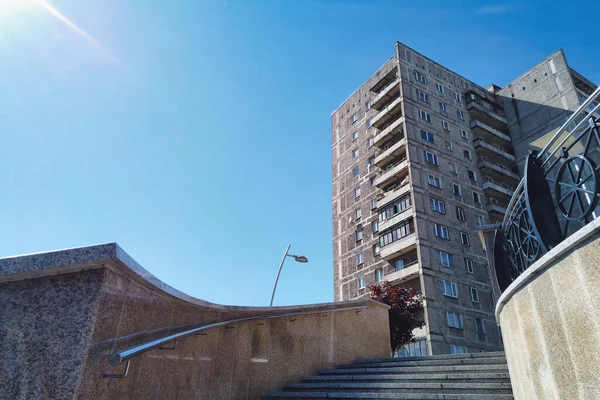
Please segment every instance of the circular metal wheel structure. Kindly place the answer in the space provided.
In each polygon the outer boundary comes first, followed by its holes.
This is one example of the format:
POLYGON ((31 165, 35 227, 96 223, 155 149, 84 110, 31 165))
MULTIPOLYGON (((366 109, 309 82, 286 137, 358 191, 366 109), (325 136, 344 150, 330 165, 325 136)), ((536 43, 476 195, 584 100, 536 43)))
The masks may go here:
POLYGON ((527 261, 531 262, 535 260, 539 252, 540 246, 536 233, 528 213, 527 210, 522 210, 518 219, 518 227, 517 236, 518 238, 520 251, 527 261))
POLYGON ((558 170, 555 190, 557 205, 559 210, 566 219, 571 220, 578 220, 586 217, 594 210, 597 198, 597 180, 595 168, 591 161, 586 157, 579 155, 575 155, 567 158, 558 170))

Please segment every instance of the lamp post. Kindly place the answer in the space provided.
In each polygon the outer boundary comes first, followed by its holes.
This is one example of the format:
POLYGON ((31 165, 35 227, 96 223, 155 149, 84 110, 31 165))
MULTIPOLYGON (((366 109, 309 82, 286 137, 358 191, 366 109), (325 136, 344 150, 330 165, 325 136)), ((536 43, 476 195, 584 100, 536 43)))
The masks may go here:
POLYGON ((300 256, 289 254, 288 253, 290 249, 291 245, 290 243, 287 247, 279 267, 274 285, 271 298, 269 307, 272 307, 275 294, 278 282, 279 277, 284 263, 286 259, 286 257, 290 257, 294 258, 295 261, 300 263, 304 263, 308 262, 308 259, 304 256, 300 256))

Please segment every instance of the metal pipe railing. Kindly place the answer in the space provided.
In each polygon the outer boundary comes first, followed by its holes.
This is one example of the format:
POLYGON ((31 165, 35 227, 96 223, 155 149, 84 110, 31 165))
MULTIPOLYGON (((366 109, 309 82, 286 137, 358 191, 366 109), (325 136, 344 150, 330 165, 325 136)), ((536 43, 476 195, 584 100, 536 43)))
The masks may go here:
MULTIPOLYGON (((112 378, 121 378, 126 376, 129 369, 129 361, 133 358, 141 355, 151 350, 162 347, 166 344, 177 341, 191 335, 198 334, 211 329, 222 327, 245 322, 298 316, 312 314, 321 314, 342 311, 367 309, 367 305, 353 305, 317 310, 279 314, 242 318, 212 323, 161 338, 117 352, 112 353, 109 357, 109 364, 116 367, 127 360, 127 365, 124 374, 103 374, 103 377, 112 378)), ((176 347, 172 347, 168 349, 173 349, 176 347)))

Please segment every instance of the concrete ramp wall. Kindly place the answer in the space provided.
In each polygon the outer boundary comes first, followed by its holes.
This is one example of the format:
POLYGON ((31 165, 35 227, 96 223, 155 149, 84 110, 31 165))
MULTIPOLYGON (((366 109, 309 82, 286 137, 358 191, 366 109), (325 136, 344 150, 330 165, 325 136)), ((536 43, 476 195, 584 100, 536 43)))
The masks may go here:
POLYGON ((218 305, 190 297, 163 283, 141 267, 113 242, 103 245, 0 259, 0 399, 261 399, 263 391, 280 389, 284 383, 341 363, 348 363, 361 358, 386 357, 390 355, 387 306, 370 300, 285 307, 242 307, 218 305), (247 317, 307 312, 303 315, 249 321, 212 329, 201 335, 193 335, 132 359, 125 378, 103 378, 102 373, 119 374, 124 372, 125 363, 112 367, 107 359, 111 353, 209 323, 247 317), (350 306, 364 306, 360 309, 321 312, 350 306))

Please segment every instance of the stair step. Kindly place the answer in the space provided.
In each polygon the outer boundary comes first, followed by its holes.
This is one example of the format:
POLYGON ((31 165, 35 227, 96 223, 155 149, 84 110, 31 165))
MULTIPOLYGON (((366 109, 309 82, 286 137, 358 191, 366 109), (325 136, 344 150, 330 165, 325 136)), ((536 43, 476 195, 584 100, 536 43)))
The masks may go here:
POLYGON ((422 373, 448 373, 461 371, 476 372, 491 372, 489 371, 506 373, 508 372, 508 368, 506 364, 493 364, 489 365, 481 364, 477 365, 453 365, 431 366, 410 366, 388 367, 378 367, 346 368, 322 370, 319 371, 319 375, 337 375, 360 374, 399 374, 422 373))
POLYGON ((512 394, 446 394, 424 393, 386 393, 364 392, 318 392, 268 392, 264 394, 264 398, 275 399, 293 399, 298 398, 321 399, 384 399, 407 400, 513 400, 512 394))
POLYGON ((456 360, 456 359, 473 358, 505 357, 505 351, 496 351, 494 352, 481 352, 473 353, 453 354, 449 354, 426 356, 409 357, 395 358, 388 358, 366 359, 358 360, 354 363, 358 364, 379 363, 385 362, 407 361, 430 360, 449 359, 456 360))
POLYGON ((391 367, 414 366, 429 366, 452 365, 470 365, 487 364, 485 365, 494 364, 506 364, 506 357, 489 357, 487 358, 472 358, 450 359, 432 359, 409 361, 411 360, 406 361, 398 359, 391 359, 395 361, 367 363, 353 364, 344 364, 336 366, 338 369, 345 368, 351 369, 352 368, 379 367, 391 367))
POLYGON ((511 394, 512 392, 510 383, 411 383, 403 382, 399 383, 389 382, 349 382, 316 382, 304 383, 290 383, 284 386, 284 391, 333 391, 338 392, 342 391, 375 392, 396 392, 401 391, 405 393, 431 393, 431 392, 448 394, 455 393, 484 394, 486 393, 511 394))
POLYGON ((442 373, 420 374, 416 373, 398 374, 363 374, 341 375, 327 375, 309 376, 301 378, 303 382, 361 382, 384 381, 403 381, 418 382, 445 381, 449 383, 474 382, 481 382, 500 381, 510 383, 510 378, 508 372, 502 373, 484 373, 442 373))

